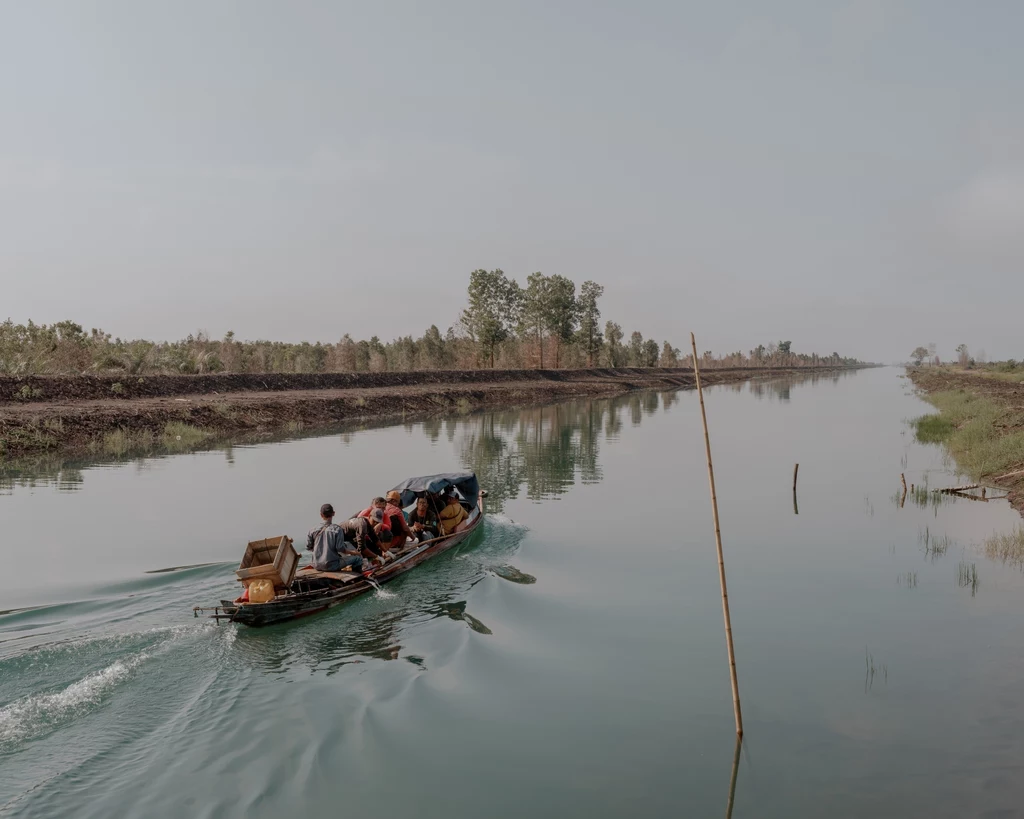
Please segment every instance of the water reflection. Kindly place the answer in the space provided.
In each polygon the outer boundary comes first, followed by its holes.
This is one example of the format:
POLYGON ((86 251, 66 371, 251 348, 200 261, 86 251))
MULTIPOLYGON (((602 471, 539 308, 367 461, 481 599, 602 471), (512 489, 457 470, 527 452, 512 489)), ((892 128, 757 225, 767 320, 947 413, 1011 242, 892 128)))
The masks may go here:
MULTIPOLYGON (((578 481, 584 484, 601 482, 600 445, 618 441, 627 416, 631 426, 639 426, 647 416, 668 411, 680 401, 678 389, 666 391, 640 391, 606 399, 583 400, 538 407, 429 418, 403 425, 412 434, 420 432, 433 443, 443 439, 457 444, 463 467, 477 471, 491 492, 490 508, 499 512, 506 500, 517 498, 522 491, 532 501, 561 495, 578 481)), ((30 489, 48 484, 62 491, 74 491, 82 485, 90 468, 132 465, 139 471, 151 468, 154 463, 179 452, 150 452, 105 457, 53 454, 0 462, 0 493, 10 493, 19 487, 30 489)), ((361 421, 326 429, 284 431, 273 434, 262 433, 202 444, 189 452, 222 451, 228 466, 234 465, 237 447, 338 435, 341 444, 348 446, 358 431, 394 425, 392 421, 361 421)), ((825 378, 836 380, 846 374, 815 374, 709 386, 739 392, 747 390, 759 398, 787 400, 796 385, 813 384, 825 378)))
POLYGON ((737 735, 735 743, 728 796, 726 812, 726 819, 731 819, 733 811, 740 759, 741 758, 742 740, 741 735, 737 735))
POLYGON ((492 635, 490 627, 468 610, 467 598, 471 589, 491 574, 512 573, 521 577, 530 578, 508 565, 508 559, 518 548, 528 530, 499 516, 486 519, 483 533, 475 535, 452 552, 427 563, 386 587, 382 593, 368 594, 353 602, 313 618, 264 630, 239 631, 238 649, 250 664, 267 673, 282 674, 297 666, 332 675, 351 664, 375 660, 405 659, 426 669, 424 658, 404 653, 405 635, 413 628, 438 619, 452 620, 481 635, 492 635), (302 640, 295 639, 295 628, 301 628, 302 640))
POLYGON ((633 426, 639 425, 644 417, 669 408, 679 399, 675 393, 660 393, 652 391, 607 399, 581 401, 550 406, 488 413, 469 417, 460 422, 456 435, 462 465, 478 474, 489 490, 488 508, 500 512, 505 502, 518 497, 522 490, 531 501, 562 495, 579 480, 583 484, 597 483, 604 478, 599 456, 602 443, 617 441, 621 429, 623 413, 628 413, 633 426))
POLYGON ((726 385, 720 385, 718 389, 729 389, 740 394, 745 390, 759 400, 777 400, 783 402, 790 401, 793 388, 818 385, 826 381, 838 386, 841 379, 854 375, 856 371, 834 371, 825 373, 817 372, 776 376, 762 380, 753 379, 749 381, 726 385))

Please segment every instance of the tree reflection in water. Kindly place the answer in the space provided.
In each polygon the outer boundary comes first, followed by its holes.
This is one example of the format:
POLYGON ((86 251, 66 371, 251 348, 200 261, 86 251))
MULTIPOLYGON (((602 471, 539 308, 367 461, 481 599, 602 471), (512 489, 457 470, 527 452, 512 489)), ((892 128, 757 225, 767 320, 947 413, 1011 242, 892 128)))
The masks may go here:
POLYGON ((676 394, 651 391, 606 399, 586 400, 526 409, 482 413, 462 420, 456 437, 462 466, 475 472, 489 492, 488 511, 501 512, 507 500, 518 498, 522 491, 531 501, 562 495, 578 481, 583 484, 597 483, 604 478, 599 458, 602 441, 615 442, 620 435, 623 413, 628 412, 633 425, 662 408, 668 410, 678 399, 676 394))
POLYGON ((763 380, 753 379, 749 381, 726 385, 716 385, 716 389, 730 389, 736 392, 742 392, 745 388, 756 398, 760 400, 766 399, 788 402, 794 387, 808 385, 815 385, 825 381, 830 381, 836 386, 841 378, 849 377, 856 370, 846 371, 816 372, 804 374, 788 374, 784 376, 773 376, 763 380))

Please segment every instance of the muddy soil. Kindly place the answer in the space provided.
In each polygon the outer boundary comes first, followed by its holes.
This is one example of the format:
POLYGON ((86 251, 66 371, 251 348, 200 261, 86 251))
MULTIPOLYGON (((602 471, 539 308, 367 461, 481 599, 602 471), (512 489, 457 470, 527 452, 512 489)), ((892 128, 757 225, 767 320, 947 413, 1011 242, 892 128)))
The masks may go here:
MULTIPOLYGON (((298 424, 305 430, 360 418, 414 417, 470 411, 482 407, 540 404, 575 397, 609 396, 636 389, 692 388, 694 381, 691 369, 640 369, 549 371, 490 371, 290 375, 275 374, 263 375, 147 376, 139 378, 100 376, 0 378, 0 457, 6 458, 57 450, 85 449, 115 429, 160 435, 169 422, 183 422, 220 434, 271 431, 298 424)), ((812 370, 760 369, 712 369, 701 374, 706 384, 791 374, 810 374, 812 370)))

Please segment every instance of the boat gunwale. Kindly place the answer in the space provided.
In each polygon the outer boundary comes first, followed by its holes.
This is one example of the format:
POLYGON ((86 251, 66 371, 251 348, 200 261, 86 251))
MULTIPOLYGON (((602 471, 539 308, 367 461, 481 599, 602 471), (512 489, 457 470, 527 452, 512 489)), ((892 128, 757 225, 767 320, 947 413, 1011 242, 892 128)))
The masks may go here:
POLYGON ((326 579, 328 585, 323 588, 289 593, 268 602, 240 604, 222 599, 220 608, 234 608, 227 620, 251 627, 262 627, 281 623, 326 610, 375 588, 374 580, 378 586, 385 584, 464 541, 477 530, 483 520, 486 491, 480 490, 475 508, 479 513, 465 529, 425 541, 417 547, 367 576, 362 576, 352 581, 334 581, 326 579))

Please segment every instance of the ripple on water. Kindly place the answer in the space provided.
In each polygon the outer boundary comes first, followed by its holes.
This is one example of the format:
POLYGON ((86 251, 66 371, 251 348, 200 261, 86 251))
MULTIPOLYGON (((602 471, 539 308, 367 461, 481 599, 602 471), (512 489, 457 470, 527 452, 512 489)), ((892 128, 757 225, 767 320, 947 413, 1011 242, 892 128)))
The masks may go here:
MULTIPOLYGON (((182 638, 211 628, 204 624, 200 626, 180 626, 156 628, 137 632, 63 640, 34 648, 18 656, 0 661, 0 668, 9 679, 17 679, 23 689, 28 677, 36 677, 32 688, 50 689, 15 699, 0 709, 0 753, 12 752, 25 742, 48 733, 98 707, 120 686, 130 680, 144 663, 167 652, 182 638), (91 665, 99 667, 83 675, 82 671, 91 665)), ((1 697, 6 686, 0 686, 1 697)))

